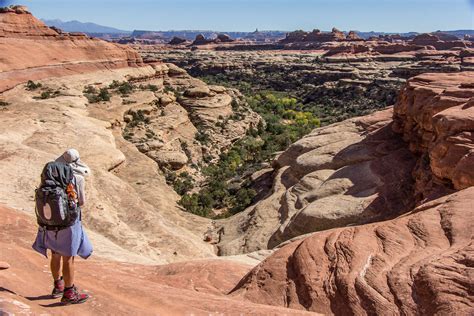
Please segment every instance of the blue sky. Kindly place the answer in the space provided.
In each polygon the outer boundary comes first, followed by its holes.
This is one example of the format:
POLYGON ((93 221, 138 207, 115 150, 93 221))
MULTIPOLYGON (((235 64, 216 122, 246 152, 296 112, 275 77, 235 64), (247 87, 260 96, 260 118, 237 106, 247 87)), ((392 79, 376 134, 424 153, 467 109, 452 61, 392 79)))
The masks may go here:
POLYGON ((48 19, 74 20, 96 23, 128 30, 139 29, 155 30, 188 29, 232 31, 251 31, 257 28, 264 30, 292 30, 299 29, 310 30, 314 28, 329 30, 334 26, 342 30, 400 32, 415 31, 422 32, 438 30, 474 29, 474 0, 266 0, 101 0, 32 0, 10 1, 0 0, 3 5, 7 2, 26 4, 37 17, 48 19))

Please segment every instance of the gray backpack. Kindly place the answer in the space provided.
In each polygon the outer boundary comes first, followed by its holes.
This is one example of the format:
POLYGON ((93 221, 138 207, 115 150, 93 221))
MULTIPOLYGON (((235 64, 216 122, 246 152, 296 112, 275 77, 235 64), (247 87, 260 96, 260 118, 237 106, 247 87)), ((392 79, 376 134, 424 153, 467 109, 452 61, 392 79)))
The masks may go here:
POLYGON ((38 225, 48 230, 60 230, 73 225, 80 215, 80 209, 77 203, 77 190, 72 167, 67 164, 53 161, 46 164, 42 172, 41 179, 41 186, 35 191, 36 214, 38 225))

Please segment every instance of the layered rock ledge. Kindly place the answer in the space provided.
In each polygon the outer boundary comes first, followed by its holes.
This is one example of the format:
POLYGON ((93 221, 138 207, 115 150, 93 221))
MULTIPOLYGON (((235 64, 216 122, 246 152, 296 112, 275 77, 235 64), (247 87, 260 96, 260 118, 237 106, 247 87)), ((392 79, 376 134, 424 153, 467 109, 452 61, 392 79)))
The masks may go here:
POLYGON ((25 7, 0 11, 0 92, 4 91, 29 80, 36 80, 45 78, 84 73, 100 70, 142 66, 143 62, 140 56, 132 49, 125 46, 91 38, 81 33, 65 33, 57 29, 48 27, 42 22, 34 17, 25 7))

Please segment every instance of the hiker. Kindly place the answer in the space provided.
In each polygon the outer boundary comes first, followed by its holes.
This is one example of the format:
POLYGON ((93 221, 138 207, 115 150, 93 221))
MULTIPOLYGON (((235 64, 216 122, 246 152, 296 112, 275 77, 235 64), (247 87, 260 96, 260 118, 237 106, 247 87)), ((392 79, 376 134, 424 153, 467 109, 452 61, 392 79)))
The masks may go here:
POLYGON ((74 283, 74 259, 76 255, 86 259, 91 255, 93 248, 82 226, 81 219, 81 210, 85 202, 85 177, 90 174, 90 169, 80 159, 79 152, 75 149, 70 149, 53 162, 46 164, 41 175, 41 185, 36 191, 36 213, 39 226, 36 239, 32 247, 47 258, 47 249, 51 250, 50 268, 54 280, 53 285, 52 297, 57 298, 61 297, 61 302, 65 304, 76 304, 84 302, 90 297, 86 294, 78 291, 74 283))

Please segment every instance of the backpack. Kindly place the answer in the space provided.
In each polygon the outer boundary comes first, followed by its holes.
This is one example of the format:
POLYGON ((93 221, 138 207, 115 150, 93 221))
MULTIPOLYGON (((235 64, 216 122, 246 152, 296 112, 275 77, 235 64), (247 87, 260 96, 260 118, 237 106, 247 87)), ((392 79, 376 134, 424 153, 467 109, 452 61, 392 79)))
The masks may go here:
POLYGON ((72 167, 68 164, 53 161, 46 164, 41 175, 41 186, 35 190, 35 208, 38 225, 48 230, 60 230, 73 225, 80 215, 80 209, 77 202, 77 190, 72 167))

